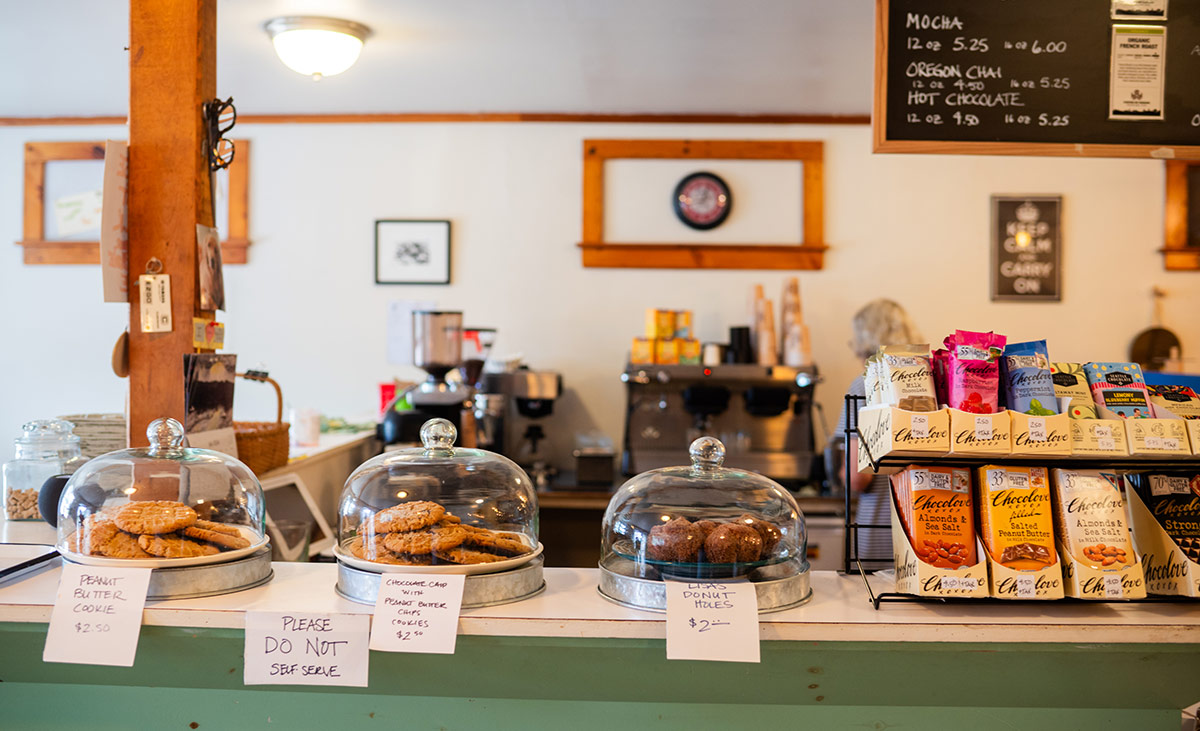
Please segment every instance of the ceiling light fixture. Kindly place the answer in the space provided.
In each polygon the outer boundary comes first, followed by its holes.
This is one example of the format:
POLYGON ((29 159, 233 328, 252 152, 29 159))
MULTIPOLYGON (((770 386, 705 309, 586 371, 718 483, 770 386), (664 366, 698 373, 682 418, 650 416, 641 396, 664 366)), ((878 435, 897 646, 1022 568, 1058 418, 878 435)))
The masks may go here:
POLYGON ((372 33, 368 27, 357 22, 335 18, 311 16, 286 16, 271 19, 264 24, 264 28, 272 40, 276 53, 285 65, 295 71, 317 80, 344 72, 354 64, 359 55, 365 40, 372 33))

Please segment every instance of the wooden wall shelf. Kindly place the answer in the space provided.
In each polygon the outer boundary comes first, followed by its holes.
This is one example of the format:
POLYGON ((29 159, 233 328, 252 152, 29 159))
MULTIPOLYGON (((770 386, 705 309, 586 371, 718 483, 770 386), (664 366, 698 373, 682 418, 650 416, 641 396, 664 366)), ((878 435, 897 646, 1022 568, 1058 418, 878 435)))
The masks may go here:
POLYGON ((781 245, 731 244, 714 245, 698 244, 613 244, 584 242, 577 245, 582 249, 584 267, 633 268, 692 268, 818 270, 823 268, 824 251, 829 247, 820 245, 785 246, 781 245))

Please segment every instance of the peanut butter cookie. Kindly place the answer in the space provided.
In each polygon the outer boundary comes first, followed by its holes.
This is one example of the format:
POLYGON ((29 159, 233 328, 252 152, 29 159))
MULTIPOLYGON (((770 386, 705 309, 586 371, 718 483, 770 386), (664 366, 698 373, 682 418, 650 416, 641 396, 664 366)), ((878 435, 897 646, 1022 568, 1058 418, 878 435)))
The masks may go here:
POLYGON ((90 524, 85 524, 84 532, 87 536, 88 554, 113 558, 153 558, 153 556, 142 549, 139 545, 137 536, 121 530, 111 521, 98 521, 90 524))
POLYGON ((191 558, 218 554, 220 550, 215 546, 190 540, 173 533, 165 534, 149 534, 141 535, 138 539, 139 546, 147 552, 156 556, 166 558, 191 558))
POLYGON ((233 525, 200 519, 191 527, 221 533, 233 536, 241 536, 241 532, 233 525))
POLYGON ((198 518, 194 510, 181 502, 173 501, 134 501, 121 506, 114 515, 114 521, 118 527, 130 533, 143 534, 167 534, 195 524, 198 518))
POLYGON ((252 545, 250 541, 239 535, 232 535, 225 533, 191 526, 183 529, 180 533, 186 537, 209 542, 224 550, 232 550, 246 548, 252 545))

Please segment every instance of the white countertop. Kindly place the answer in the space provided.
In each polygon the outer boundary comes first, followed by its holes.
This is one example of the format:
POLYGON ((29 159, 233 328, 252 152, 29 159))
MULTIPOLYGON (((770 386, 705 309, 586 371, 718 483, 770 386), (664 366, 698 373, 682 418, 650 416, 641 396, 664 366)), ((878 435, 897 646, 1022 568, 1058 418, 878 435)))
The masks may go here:
MULTIPOLYGON (((786 611, 761 615, 760 628, 762 640, 821 641, 1126 643, 1200 644, 1200 603, 1047 603, 982 604, 886 603, 874 611, 860 577, 821 571, 812 573, 813 597, 807 604, 786 611)), ((546 568, 546 591, 536 597, 506 605, 462 611, 458 632, 469 635, 592 638, 665 638, 665 615, 622 607, 602 598, 597 591, 598 569, 546 568)), ((369 613, 374 608, 345 600, 335 594, 336 565, 274 563, 275 578, 264 586, 224 596, 147 603, 143 621, 147 625, 241 629, 246 610, 369 613)), ((0 587, 0 622, 48 622, 61 570, 55 566, 0 587)), ((887 581, 871 578, 877 592, 891 589, 887 581)))

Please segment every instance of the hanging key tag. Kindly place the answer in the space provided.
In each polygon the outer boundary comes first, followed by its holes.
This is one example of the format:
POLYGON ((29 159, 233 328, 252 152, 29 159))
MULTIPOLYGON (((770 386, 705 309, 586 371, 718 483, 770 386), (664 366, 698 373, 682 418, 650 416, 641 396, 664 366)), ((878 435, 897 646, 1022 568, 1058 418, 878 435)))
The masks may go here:
POLYGON ((142 332, 168 332, 172 331, 170 276, 161 273, 162 264, 156 257, 147 262, 146 273, 139 276, 138 281, 142 332))

